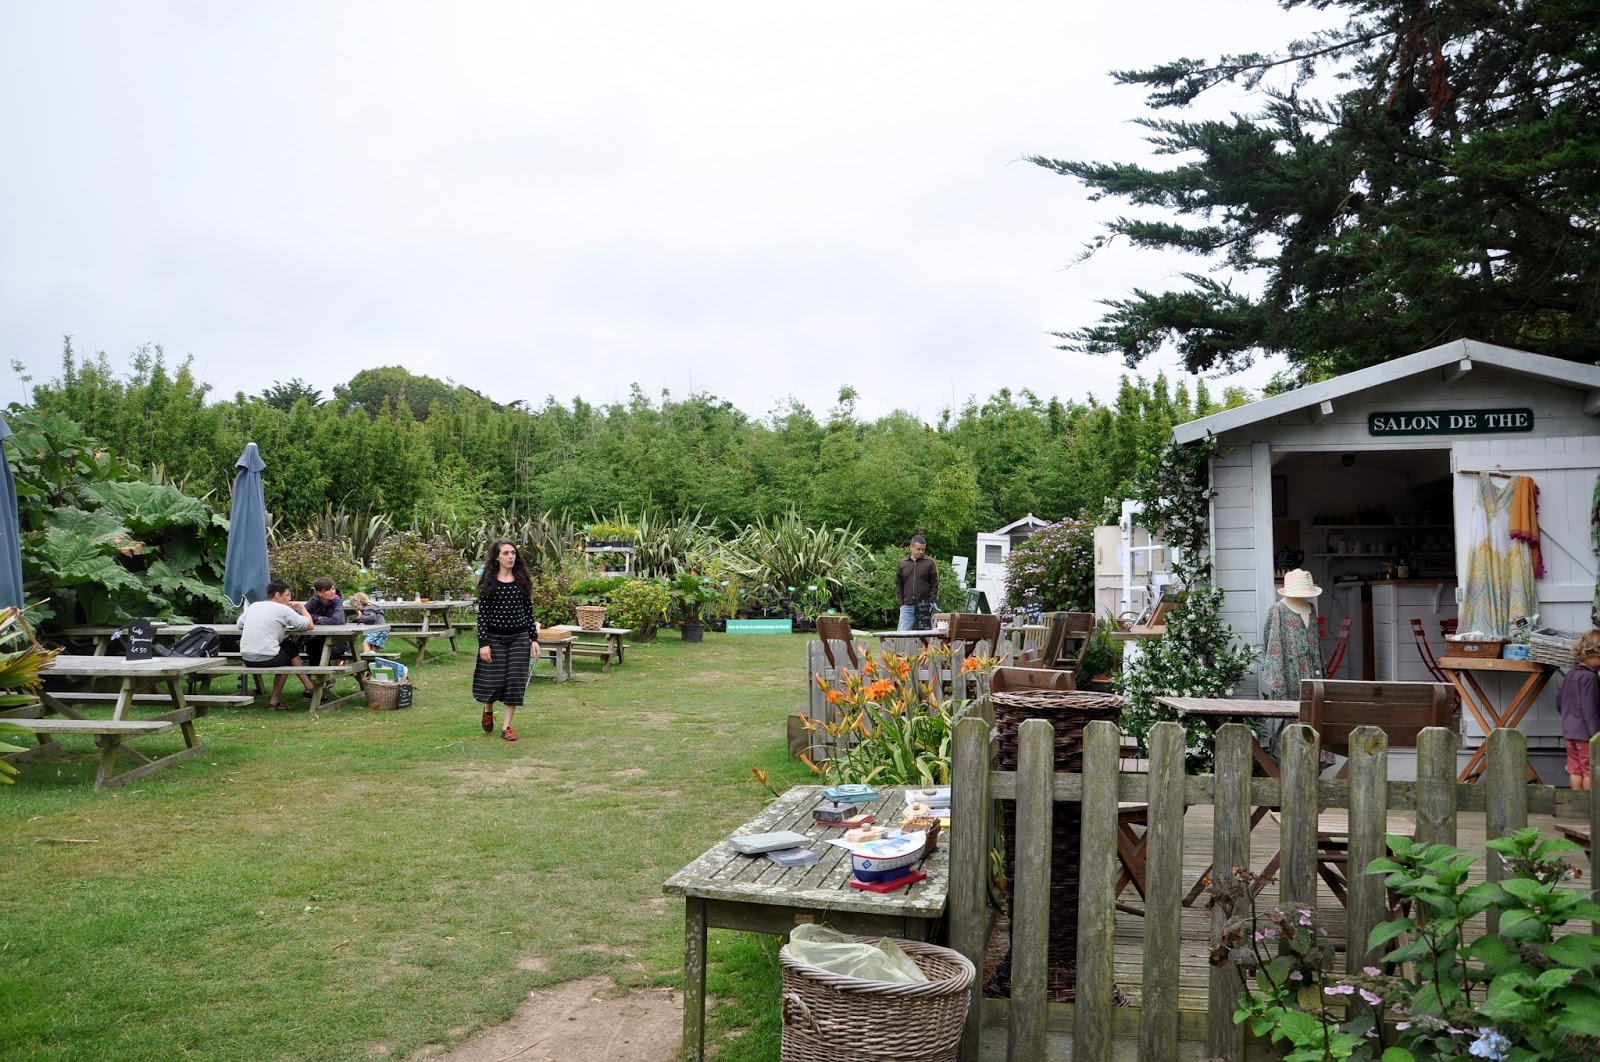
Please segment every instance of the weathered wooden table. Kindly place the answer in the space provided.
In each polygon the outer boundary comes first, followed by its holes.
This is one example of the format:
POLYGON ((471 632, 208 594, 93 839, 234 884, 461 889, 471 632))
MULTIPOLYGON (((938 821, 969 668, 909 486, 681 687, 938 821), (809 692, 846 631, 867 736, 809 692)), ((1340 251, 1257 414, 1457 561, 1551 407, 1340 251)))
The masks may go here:
MULTIPOLYGON (((847 850, 825 842, 843 836, 844 830, 814 824, 811 811, 822 798, 822 786, 802 786, 790 790, 734 832, 734 836, 789 829, 814 839, 808 846, 822 858, 812 867, 782 868, 763 855, 747 856, 734 852, 725 839, 667 880, 662 890, 685 898, 684 1012, 682 1058, 688 1062, 704 1060, 704 1012, 707 932, 710 927, 786 935, 798 924, 821 922, 842 932, 931 941, 942 936, 948 884, 948 854, 944 843, 920 865, 927 879, 890 894, 878 894, 849 888, 850 864, 847 850)), ((881 825, 897 822, 905 791, 886 788, 878 804, 868 805, 881 825)))
POLYGON ((555 631, 570 632, 572 636, 569 651, 570 655, 594 658, 601 660, 603 671, 608 671, 613 659, 619 666, 624 662, 624 637, 632 633, 632 629, 605 627, 594 630, 587 630, 569 625, 558 625, 548 629, 555 631), (600 638, 586 637, 599 634, 600 638))
POLYGON ((57 655, 41 673, 46 682, 59 678, 110 679, 119 682, 111 720, 87 720, 71 704, 76 698, 45 686, 38 692, 39 704, 13 709, 2 716, 32 729, 40 745, 12 757, 17 761, 60 750, 57 734, 82 734, 93 736, 102 754, 94 788, 110 788, 150 774, 178 760, 202 754, 205 750, 197 738, 193 720, 206 712, 204 704, 189 703, 183 689, 183 677, 212 670, 222 663, 218 658, 165 657, 135 660, 112 656, 57 655), (148 757, 126 743, 133 738, 169 731, 175 725, 180 728, 186 748, 159 758, 148 757), (166 696, 154 699, 157 706, 169 708, 150 719, 131 719, 126 716, 136 703, 142 706, 150 702, 135 696, 149 687, 165 687, 166 696), (114 774, 117 758, 124 752, 140 764, 120 774, 114 774), (66 717, 57 721, 43 718, 52 714, 66 717))
MULTIPOLYGON (((203 690, 209 694, 209 685, 213 678, 223 675, 241 676, 245 680, 279 674, 305 675, 312 683, 312 695, 309 707, 314 712, 338 706, 356 698, 364 698, 364 688, 337 698, 325 700, 341 677, 352 677, 361 685, 369 668, 369 661, 359 654, 336 662, 331 655, 335 642, 360 641, 366 633, 389 629, 387 624, 319 624, 300 636, 322 638, 319 658, 316 662, 299 666, 266 667, 251 667, 231 653, 213 662, 219 665, 200 675, 203 690)), ((237 636, 241 629, 238 625, 223 625, 215 628, 221 637, 237 636)))
MULTIPOLYGON (((548 676, 558 683, 568 681, 572 675, 572 655, 575 639, 568 637, 561 638, 543 637, 536 644, 537 648, 535 656, 548 658, 552 666, 548 676)), ((537 668, 530 668, 529 676, 530 684, 534 678, 547 676, 537 668)))

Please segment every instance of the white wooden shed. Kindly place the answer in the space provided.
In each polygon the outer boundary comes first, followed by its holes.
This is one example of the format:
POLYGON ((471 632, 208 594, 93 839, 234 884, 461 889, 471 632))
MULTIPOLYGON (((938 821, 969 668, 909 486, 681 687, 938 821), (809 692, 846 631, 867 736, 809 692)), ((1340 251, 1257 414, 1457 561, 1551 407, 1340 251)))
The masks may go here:
POLYGON ((1006 561, 1013 545, 1022 542, 1042 528, 1049 526, 1049 522, 1039 518, 1031 513, 990 533, 979 533, 976 537, 976 564, 975 585, 985 596, 991 610, 998 611, 1006 602, 1006 561))
MULTIPOLYGON (((1181 425, 1171 435, 1179 444, 1215 435, 1221 449, 1213 463, 1212 543, 1217 583, 1226 591, 1226 618, 1241 638, 1256 645, 1283 567, 1305 566, 1325 589, 1317 607, 1332 635, 1344 619, 1351 619, 1350 651, 1339 678, 1428 679, 1410 627, 1412 618, 1421 619, 1435 655, 1443 655, 1440 621, 1454 618, 1466 576, 1467 539, 1481 472, 1530 476, 1539 488, 1539 521, 1547 576, 1537 581, 1541 625, 1577 631, 1589 629, 1596 584, 1596 557, 1591 545, 1591 510, 1600 458, 1600 368, 1469 340, 1459 340, 1181 425)), ((1553 681, 1522 725, 1544 779, 1565 781, 1553 681)), ((1485 692, 1503 703, 1517 683, 1485 674, 1485 692)), ((1464 740, 1470 748, 1483 739, 1469 716, 1464 740)))

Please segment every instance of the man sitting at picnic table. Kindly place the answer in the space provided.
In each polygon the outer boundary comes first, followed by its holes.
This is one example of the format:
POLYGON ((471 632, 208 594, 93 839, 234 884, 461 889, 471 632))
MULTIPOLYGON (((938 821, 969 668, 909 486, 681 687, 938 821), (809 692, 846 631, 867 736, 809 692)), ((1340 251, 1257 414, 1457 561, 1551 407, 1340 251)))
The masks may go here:
MULTIPOLYGON (((305 603, 305 608, 314 625, 344 624, 346 620, 342 599, 332 578, 322 577, 313 582, 313 594, 305 603)), ((306 639, 304 653, 314 662, 320 662, 325 638, 313 637, 306 639)), ((335 655, 348 655, 348 646, 342 642, 335 650, 335 655)))
MULTIPOLYGON (((302 666, 298 639, 288 637, 293 632, 309 630, 314 623, 305 606, 291 600, 291 586, 282 580, 272 580, 267 587, 267 599, 249 604, 241 620, 241 659, 246 666, 259 668, 302 666)), ((281 694, 288 674, 281 672, 274 676, 269 708, 282 711, 281 694)), ((305 698, 313 697, 311 681, 303 674, 298 676, 305 687, 305 698)))

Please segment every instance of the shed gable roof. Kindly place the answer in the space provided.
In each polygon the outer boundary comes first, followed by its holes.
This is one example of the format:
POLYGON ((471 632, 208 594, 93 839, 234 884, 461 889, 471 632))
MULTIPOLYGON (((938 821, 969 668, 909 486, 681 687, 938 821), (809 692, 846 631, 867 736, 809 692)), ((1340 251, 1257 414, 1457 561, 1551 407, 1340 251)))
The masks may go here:
POLYGON ((1049 526, 1048 522, 1037 517, 1030 512, 1024 517, 1013 522, 990 533, 996 535, 1005 534, 1026 526, 1032 526, 1041 528, 1049 526))
POLYGON ((1600 367, 1461 338, 1442 345, 1175 426, 1172 431, 1172 441, 1182 444, 1203 439, 1208 433, 1217 435, 1262 421, 1266 421, 1391 382, 1453 366, 1465 373, 1475 362, 1580 391, 1600 390, 1600 367))

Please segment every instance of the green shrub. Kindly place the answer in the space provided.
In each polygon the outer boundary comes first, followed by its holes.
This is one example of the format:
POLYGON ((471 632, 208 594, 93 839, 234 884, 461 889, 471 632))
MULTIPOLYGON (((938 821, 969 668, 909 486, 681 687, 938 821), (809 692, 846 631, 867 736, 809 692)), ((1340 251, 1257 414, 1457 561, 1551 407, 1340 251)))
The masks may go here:
POLYGON ((316 538, 308 535, 298 535, 269 549, 269 568, 271 577, 289 583, 294 599, 303 601, 311 596, 313 582, 320 577, 330 577, 341 594, 346 596, 358 589, 364 589, 362 568, 351 554, 348 540, 316 538))
POLYGON ((1035 591, 1043 609, 1047 611, 1092 611, 1094 599, 1093 521, 1068 518, 1042 528, 1023 542, 1012 547, 1006 562, 1006 582, 1008 602, 1019 603, 1030 588, 1035 591))
POLYGON ((441 599, 474 592, 475 582, 471 569, 447 539, 436 537, 425 539, 410 531, 388 537, 374 554, 376 585, 381 594, 401 599, 419 596, 441 599))
POLYGON ((666 617, 671 598, 667 589, 655 580, 645 579, 623 579, 622 585, 611 591, 606 600, 608 624, 631 629, 631 641, 648 641, 654 639, 658 626, 666 617))
POLYGON ((573 582, 570 586, 570 592, 575 599, 575 604, 593 605, 606 603, 610 594, 632 580, 626 576, 600 576, 587 578, 573 582))
POLYGON ((557 572, 540 574, 533 577, 530 598, 535 618, 541 627, 570 623, 574 621, 574 606, 576 602, 564 574, 557 572))

